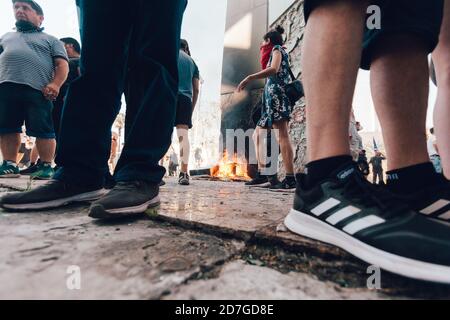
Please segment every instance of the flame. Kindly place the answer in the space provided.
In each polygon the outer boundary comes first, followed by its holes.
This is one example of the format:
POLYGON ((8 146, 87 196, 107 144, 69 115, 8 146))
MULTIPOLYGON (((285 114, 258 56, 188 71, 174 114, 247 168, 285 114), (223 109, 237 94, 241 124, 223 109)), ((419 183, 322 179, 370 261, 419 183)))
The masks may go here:
POLYGON ((251 180, 248 174, 246 161, 241 161, 235 153, 231 158, 225 150, 223 157, 220 161, 218 165, 217 165, 211 169, 211 177, 227 180, 251 180))

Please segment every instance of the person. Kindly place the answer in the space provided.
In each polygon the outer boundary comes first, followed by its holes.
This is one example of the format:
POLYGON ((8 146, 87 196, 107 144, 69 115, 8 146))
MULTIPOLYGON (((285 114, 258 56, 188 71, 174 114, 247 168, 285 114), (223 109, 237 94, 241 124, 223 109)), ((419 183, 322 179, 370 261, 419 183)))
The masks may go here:
POLYGON ((438 96, 435 109, 434 118, 434 124, 443 170, 447 179, 450 179, 450 95, 450 2, 445 0, 444 15, 440 36, 439 43, 433 52, 432 57, 435 67, 436 83, 438 87, 438 96))
MULTIPOLYGON (((292 107, 288 97, 285 92, 285 88, 291 81, 289 62, 289 57, 283 46, 284 42, 283 37, 284 30, 280 25, 274 30, 269 31, 264 37, 264 41, 262 47, 268 48, 272 47, 270 57, 268 63, 267 68, 257 73, 248 76, 238 85, 237 90, 239 92, 245 89, 253 80, 268 78, 264 90, 264 102, 262 110, 262 116, 258 122, 254 137, 257 153, 259 156, 261 147, 259 142, 267 129, 274 129, 276 137, 280 146, 284 165, 286 170, 286 178, 281 182, 271 186, 270 189, 275 190, 282 190, 295 189, 296 184, 293 161, 294 157, 289 135, 289 122, 291 117, 292 107)), ((262 162, 258 155, 258 166, 259 172, 255 180, 259 179, 263 182, 261 178, 262 162)))
POLYGON ((197 168, 200 168, 203 161, 202 152, 202 148, 198 147, 197 147, 194 154, 196 165, 197 168))
POLYGON ((363 174, 363 175, 367 177, 370 173, 370 169, 367 157, 367 154, 366 150, 361 150, 359 153, 359 155, 357 163, 360 170, 363 174))
POLYGON ((0 124, 1 150, 4 160, 0 168, 0 178, 11 177, 19 177, 20 173, 17 163, 17 156, 20 145, 20 134, 25 121, 27 136, 37 137, 36 146, 39 151, 42 160, 33 176, 34 179, 51 179, 54 173, 52 166, 55 153, 56 141, 51 112, 53 107, 52 102, 58 95, 68 73, 68 59, 63 44, 56 38, 43 32, 42 24, 44 20, 44 12, 37 2, 25 0, 24 1, 12 0, 16 23, 16 31, 7 33, 0 38, 0 45, 3 49, 0 55, 0 124))
POLYGON ((432 128, 431 127, 429 136, 427 142, 427 148, 431 163, 432 162, 437 173, 441 174, 443 173, 440 154, 439 153, 434 128, 432 128))
POLYGON ((60 125, 63 108, 67 93, 69 89, 71 83, 77 79, 80 75, 80 65, 81 47, 79 43, 76 39, 70 37, 66 37, 60 39, 63 43, 69 58, 69 73, 66 81, 61 88, 60 93, 58 97, 54 103, 53 115, 53 119, 55 128, 55 133, 58 139, 60 129, 60 125))
POLYGON ((188 167, 190 152, 190 147, 188 130, 192 128, 192 115, 198 100, 200 89, 200 75, 198 67, 192 58, 188 42, 182 38, 180 48, 180 52, 178 65, 179 71, 179 88, 178 101, 175 124, 180 146, 181 167, 178 184, 186 186, 190 184, 190 179, 188 171, 188 167))
POLYGON ((386 158, 381 152, 377 151, 376 150, 375 156, 371 158, 369 162, 372 166, 373 182, 373 184, 377 184, 377 180, 379 185, 385 185, 384 178, 384 171, 382 163, 386 158))
MULTIPOLYGON (((55 134, 57 141, 60 128, 60 124, 63 107, 68 89, 71 83, 80 76, 79 62, 81 51, 81 47, 78 41, 73 38, 68 37, 60 39, 63 43, 69 59, 69 71, 67 79, 65 83, 61 87, 59 95, 53 103, 53 108, 52 115, 55 134)), ((31 175, 38 171, 41 162, 37 159, 32 164, 29 168, 19 171, 21 175, 31 175)), ((33 150, 33 154, 38 157, 38 151, 36 147, 33 150)))
POLYGON ((178 157, 175 151, 173 149, 169 157, 169 176, 175 176, 177 171, 178 165, 179 167, 178 157))
POLYGON ((450 188, 448 182, 435 172, 427 153, 425 133, 428 95, 428 54, 434 50, 438 42, 443 10, 443 1, 407 0, 386 1, 350 0, 306 0, 304 4, 306 24, 302 57, 303 79, 308 117, 307 128, 308 165, 306 174, 297 175, 298 183, 293 208, 285 220, 287 228, 297 234, 338 246, 370 264, 403 276, 429 281, 450 283, 450 225, 434 220, 449 218, 450 188), (359 66, 370 70, 372 94, 382 127, 388 162, 388 187, 373 186, 364 178, 351 158, 348 141, 348 128, 352 103, 359 66))
POLYGON ((90 217, 97 219, 115 219, 144 213, 150 207, 158 206, 159 200, 159 184, 166 171, 157 164, 170 146, 178 91, 178 67, 179 43, 183 13, 187 4, 187 0, 151 1, 131 0, 125 3, 118 0, 80 0, 81 41, 83 49, 80 62, 81 76, 72 83, 67 95, 62 118, 56 162, 60 168, 51 182, 24 193, 6 195, 0 199, 0 205, 5 210, 30 210, 55 208, 78 201, 94 201, 89 210, 90 217), (114 175, 116 185, 108 193, 104 187, 111 147, 111 128, 120 110, 127 66, 134 68, 129 85, 136 89, 135 104, 127 107, 128 124, 125 141, 114 175))

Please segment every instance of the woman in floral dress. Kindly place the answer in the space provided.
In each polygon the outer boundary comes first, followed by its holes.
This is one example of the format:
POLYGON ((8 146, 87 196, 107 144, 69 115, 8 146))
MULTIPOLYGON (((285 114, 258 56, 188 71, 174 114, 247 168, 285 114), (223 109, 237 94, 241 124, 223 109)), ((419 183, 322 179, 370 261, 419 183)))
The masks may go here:
MULTIPOLYGON (((291 103, 285 93, 285 88, 291 81, 289 70, 289 57, 282 45, 284 44, 283 37, 284 29, 278 26, 276 29, 269 32, 264 36, 264 41, 261 49, 271 48, 270 57, 266 68, 259 72, 248 76, 240 83, 237 90, 239 92, 246 88, 249 83, 258 79, 267 79, 264 91, 263 102, 262 115, 257 125, 256 133, 254 138, 258 141, 261 133, 266 131, 263 129, 274 129, 280 146, 284 165, 286 170, 286 179, 276 185, 272 185, 271 189, 295 189, 296 185, 293 163, 293 151, 289 135, 289 122, 292 110, 291 103)), ((260 174, 254 181, 267 182, 260 174)), ((258 161, 259 171, 262 170, 260 161, 258 161)))

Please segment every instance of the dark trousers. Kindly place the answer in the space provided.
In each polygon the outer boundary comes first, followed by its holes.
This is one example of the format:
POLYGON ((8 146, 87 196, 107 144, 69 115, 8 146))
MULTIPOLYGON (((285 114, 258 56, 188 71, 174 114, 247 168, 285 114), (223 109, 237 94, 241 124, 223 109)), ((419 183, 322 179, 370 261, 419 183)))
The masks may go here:
POLYGON ((57 159, 57 164, 63 168, 56 173, 56 179, 84 185, 103 185, 111 147, 111 128, 121 106, 121 98, 124 91, 126 70, 129 63, 139 67, 139 76, 130 80, 137 91, 142 92, 142 98, 135 108, 126 111, 130 125, 125 136, 125 145, 116 168, 115 177, 116 181, 126 181, 143 180, 159 184, 166 170, 158 164, 170 146, 176 107, 178 88, 178 60, 181 24, 187 0, 130 0, 126 2, 117 0, 79 0, 80 12, 82 46, 81 67, 81 77, 72 83, 67 96, 62 118, 57 159))
POLYGON ((373 170, 373 184, 376 184, 378 179, 378 184, 384 185, 383 171, 377 170, 373 170))

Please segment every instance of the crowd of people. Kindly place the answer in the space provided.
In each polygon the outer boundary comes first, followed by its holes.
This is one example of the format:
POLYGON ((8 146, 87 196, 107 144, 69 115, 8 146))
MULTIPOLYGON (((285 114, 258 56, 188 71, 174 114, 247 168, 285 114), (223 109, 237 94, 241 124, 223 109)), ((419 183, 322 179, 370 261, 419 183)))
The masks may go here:
MULTIPOLYGON (((274 189, 296 189, 293 208, 284 221, 287 228, 294 233, 340 247, 365 261, 395 273, 422 280, 450 283, 450 115, 450 2, 441 0, 375 1, 381 8, 382 26, 376 29, 364 28, 367 8, 373 1, 329 0, 304 0, 306 25, 302 56, 303 83, 307 109, 307 149, 309 162, 305 173, 295 173, 288 127, 293 105, 288 93, 294 80, 284 44, 283 29, 278 27, 265 35, 261 50, 262 71, 248 76, 238 86, 237 91, 245 90, 250 82, 257 79, 266 79, 261 115, 254 138, 257 151, 263 147, 260 136, 264 130, 274 130, 281 150, 287 178, 280 182, 275 175, 262 176, 265 163, 258 158, 260 173, 253 183, 270 182, 274 189), (349 135, 353 94, 359 67, 370 70, 373 100, 381 123, 387 155, 377 153, 370 161, 376 179, 384 184, 382 162, 387 161, 386 184, 377 187, 367 180, 350 150, 349 135), (425 133, 429 86, 428 56, 432 52, 438 90, 435 124, 436 140, 432 144, 436 152, 430 152, 425 133), (443 174, 435 170, 437 154, 442 164, 443 174)), ((22 211, 57 208, 77 201, 93 201, 88 213, 94 219, 113 219, 141 213, 159 204, 159 186, 165 171, 160 162, 170 147, 173 128, 177 128, 180 144, 187 143, 186 132, 192 125, 191 116, 198 97, 199 70, 191 58, 187 42, 180 40, 180 28, 187 1, 131 1, 125 6, 109 0, 79 0, 82 47, 79 75, 70 85, 64 97, 64 105, 58 133, 56 160, 58 170, 51 181, 30 191, 2 196, 0 205, 6 211, 22 211), (105 190, 111 146, 111 127, 119 111, 122 93, 127 98, 126 140, 114 173, 114 185, 111 190, 105 190)), ((17 161, 21 128, 24 121, 29 136, 35 137, 40 162, 38 171, 50 170, 56 147, 52 116, 52 102, 58 98, 70 68, 68 51, 59 40, 42 32, 43 10, 35 1, 13 1, 17 30, 0 38, 0 125, 1 149, 5 161, 1 168, 3 175, 18 174, 17 161)), ((187 161, 189 147, 182 146, 180 184, 189 184, 187 161)))

